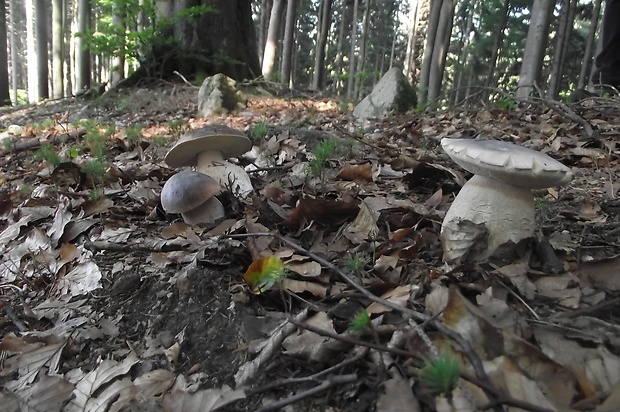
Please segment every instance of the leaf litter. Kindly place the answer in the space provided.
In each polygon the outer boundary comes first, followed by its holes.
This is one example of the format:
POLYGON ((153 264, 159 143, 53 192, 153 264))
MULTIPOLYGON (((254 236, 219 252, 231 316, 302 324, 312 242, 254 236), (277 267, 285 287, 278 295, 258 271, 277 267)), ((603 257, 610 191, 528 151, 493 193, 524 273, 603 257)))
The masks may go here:
POLYGON ((164 85, 146 90, 166 107, 142 104, 120 113, 109 100, 86 114, 116 128, 105 144, 105 173, 96 180, 85 173, 84 164, 94 159, 93 149, 80 141, 86 132, 52 113, 79 109, 69 100, 61 108, 52 103, 2 113, 2 124, 53 120, 53 126, 28 127, 3 154, 0 229, 1 382, 4 410, 95 411, 147 410, 155 411, 272 410, 292 405, 299 410, 367 411, 480 410, 495 402, 509 408, 543 411, 620 409, 619 242, 620 191, 617 105, 583 102, 571 108, 596 128, 597 137, 582 137, 579 125, 550 110, 534 108, 464 110, 399 115, 359 126, 330 99, 251 98, 245 111, 208 120, 249 132, 258 123, 269 124, 267 135, 255 139, 252 151, 236 160, 251 173, 256 192, 244 201, 222 194, 228 216, 208 227, 191 226, 160 209, 158 192, 174 171, 161 162, 166 151, 184 130, 205 124, 192 112, 193 88, 166 93, 164 85), (468 137, 480 134, 544 151, 571 167, 577 176, 568 186, 535 192, 540 233, 512 256, 497 256, 484 264, 444 265, 438 231, 447 208, 469 175, 453 164, 438 146, 442 137, 468 137), (456 354, 464 369, 452 392, 437 395, 426 392, 419 370, 421 360, 444 349, 456 354), (288 274, 262 293, 253 294, 242 276, 255 260, 280 258, 288 274), (347 326, 364 307, 372 320, 362 333, 350 332, 347 326), (36 152, 47 141, 61 157, 61 164, 52 164, 36 152), (141 140, 130 141, 124 127, 141 123, 141 140), (360 293, 351 280, 369 293, 360 293))

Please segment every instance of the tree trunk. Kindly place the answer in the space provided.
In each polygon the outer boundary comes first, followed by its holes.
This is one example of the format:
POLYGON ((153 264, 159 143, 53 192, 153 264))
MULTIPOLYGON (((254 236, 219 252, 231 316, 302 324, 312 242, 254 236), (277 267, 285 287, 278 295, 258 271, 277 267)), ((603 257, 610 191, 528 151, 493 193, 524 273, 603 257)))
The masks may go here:
POLYGON ((418 33, 418 21, 419 1, 416 1, 414 6, 410 12, 408 32, 408 39, 405 59, 404 68, 404 75, 411 81, 415 80, 416 60, 415 62, 416 57, 418 33))
MULTIPOLYGON (((117 55, 112 58, 111 76, 109 77, 111 85, 113 85, 125 78, 125 48, 123 44, 117 55)), ((112 23, 116 26, 125 29, 125 16, 123 10, 116 9, 113 13, 112 19, 112 23)))
POLYGON ((47 21, 48 17, 47 6, 47 0, 35 0, 35 38, 37 62, 38 95, 39 99, 45 98, 49 98, 49 88, 48 83, 49 79, 48 52, 48 45, 49 41, 47 29, 47 21))
MULTIPOLYGON (((492 53, 490 58, 489 65, 485 81, 483 86, 490 87, 495 86, 495 70, 496 70, 499 53, 502 48, 504 37, 504 32, 506 28, 511 8, 510 4, 510 0, 504 0, 504 2, 501 13, 502 13, 502 18, 499 29, 495 35, 492 48, 492 53)), ((490 94, 490 90, 485 90, 483 93, 483 101, 488 101, 490 94)))
POLYGON ((29 103, 35 103, 39 100, 37 78, 38 71, 36 65, 37 64, 36 53, 34 27, 34 0, 25 0, 26 14, 26 51, 27 61, 31 64, 27 64, 27 83, 28 99, 29 103))
POLYGON ((574 11, 576 4, 576 0, 562 0, 562 7, 560 13, 560 20, 557 32, 554 53, 552 61, 551 74, 549 80, 549 85, 547 91, 547 97, 551 99, 556 99, 560 90, 567 45, 569 41, 573 23, 574 11))
POLYGON ((291 86, 291 75, 292 53, 295 36, 295 27, 297 16, 297 0, 288 0, 287 4, 287 8, 285 29, 281 68, 282 76, 281 80, 283 84, 291 86))
POLYGON ((259 25, 258 37, 257 41, 258 47, 258 54, 260 58, 260 62, 262 66, 262 64, 264 53, 264 47, 266 43, 267 31, 268 31, 270 11, 272 6, 272 0, 261 0, 260 12, 259 25))
POLYGON ((601 0, 594 0, 594 9, 590 24, 586 45, 578 81, 577 88, 584 88, 589 82, 589 70, 592 65, 593 59, 593 52, 597 28, 600 17, 601 0))
POLYGON ((439 22, 443 0, 435 0, 430 2, 431 7, 427 25, 426 36, 426 40, 419 83, 419 100, 423 103, 427 101, 431 68, 431 67, 439 22))
POLYGON ((53 97, 57 99, 64 97, 64 74, 63 61, 64 39, 64 22, 65 18, 64 7, 64 0, 53 0, 52 7, 52 85, 53 97))
POLYGON ((332 0, 322 0, 320 18, 319 20, 320 24, 320 28, 317 33, 314 72, 312 86, 313 90, 320 90, 324 88, 325 82, 325 60, 326 46, 329 33, 329 29, 331 25, 331 18, 332 0))
MULTIPOLYGON (((90 73, 91 75, 90 52, 86 47, 83 37, 79 36, 75 40, 75 80, 76 78, 74 93, 75 94, 82 92, 90 88, 91 82, 90 73)), ((77 6, 78 10, 77 17, 77 31, 80 33, 86 33, 90 26, 91 9, 89 0, 78 0, 77 6)))
POLYGON ((265 44, 262 66, 262 75, 266 80, 270 80, 275 64, 278 39, 278 35, 280 31, 280 24, 283 7, 283 0, 274 0, 272 6, 266 43, 265 44))
POLYGON ((453 24, 454 9, 456 2, 452 0, 443 0, 441 7, 440 19, 437 26, 437 30, 430 68, 428 88, 428 100, 431 101, 439 98, 445 67, 445 63, 450 41, 450 37, 453 24))
POLYGON ((344 43, 346 23, 350 21, 350 13, 351 9, 348 5, 348 1, 343 0, 341 16, 336 47, 336 55, 334 65, 334 70, 336 74, 336 78, 334 80, 334 87, 338 94, 342 94, 344 85, 342 75, 344 71, 343 63, 344 51, 344 43))
POLYGON ((366 54, 369 24, 370 0, 364 0, 364 13, 362 19, 362 29, 360 37, 359 48, 359 54, 357 57, 357 64, 355 80, 354 85, 354 96, 359 100, 362 87, 361 86, 361 76, 357 75, 363 73, 364 69, 364 65, 367 57, 366 54))
POLYGON ((17 41, 16 29, 17 17, 16 19, 17 8, 15 5, 16 0, 9 0, 9 15, 11 31, 10 38, 11 68, 11 86, 13 106, 18 104, 17 89, 18 91, 18 76, 19 68, 17 55, 17 51, 18 47, 16 43, 17 41))
POLYGON ((5 0, 0 0, 0 106, 10 105, 11 103, 9 87, 8 63, 7 46, 8 44, 7 37, 6 5, 5 0))
POLYGON ((543 59, 545 52, 549 23, 555 0, 534 0, 531 15, 526 44, 524 49, 522 63, 519 78, 518 88, 515 94, 517 99, 524 99, 530 96, 534 84, 539 82, 542 70, 543 59))
POLYGON ((469 60, 470 39, 473 28, 473 17, 475 9, 475 3, 463 3, 463 7, 466 7, 467 17, 464 30, 462 32, 462 37, 460 42, 461 48, 461 54, 459 60, 458 73, 454 83, 454 91, 453 104, 456 105, 459 103, 461 96, 464 92, 464 85, 465 81, 464 79, 467 72, 471 70, 471 66, 468 64, 469 60))
POLYGON ((359 4, 359 0, 354 0, 351 31, 350 42, 349 68, 347 88, 347 97, 352 100, 353 96, 354 88, 355 52, 357 40, 357 19, 359 4))

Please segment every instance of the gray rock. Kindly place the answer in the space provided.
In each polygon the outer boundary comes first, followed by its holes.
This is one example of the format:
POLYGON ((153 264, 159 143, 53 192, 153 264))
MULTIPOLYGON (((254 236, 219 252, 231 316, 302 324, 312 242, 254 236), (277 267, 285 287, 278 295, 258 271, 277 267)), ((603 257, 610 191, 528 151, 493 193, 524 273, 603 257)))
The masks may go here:
POLYGON ((416 94, 414 89, 403 74, 400 68, 394 67, 388 70, 374 87, 371 93, 362 100, 354 109, 353 114, 356 118, 382 118, 391 112, 403 113, 416 106, 417 102, 416 94))
POLYGON ((203 117, 207 117, 224 113, 237 109, 245 108, 246 104, 246 100, 242 93, 236 88, 236 81, 220 73, 217 74, 206 78, 200 88, 198 95, 198 112, 203 117))

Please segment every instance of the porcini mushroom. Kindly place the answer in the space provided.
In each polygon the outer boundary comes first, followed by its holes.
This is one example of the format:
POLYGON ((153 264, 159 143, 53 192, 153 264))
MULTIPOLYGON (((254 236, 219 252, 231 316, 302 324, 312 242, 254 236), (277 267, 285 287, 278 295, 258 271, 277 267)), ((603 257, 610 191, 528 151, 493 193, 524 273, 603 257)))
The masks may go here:
POLYGON ((534 199, 531 189, 540 189, 567 183, 572 179, 572 171, 566 166, 543 153, 514 144, 501 141, 444 138, 441 142, 442 149, 460 166, 474 175, 461 189, 446 214, 441 229, 441 236, 445 261, 449 263, 468 261, 481 261, 492 255, 501 245, 511 241, 516 244, 523 239, 533 236, 535 231, 535 214, 534 199), (486 243, 480 238, 483 233, 486 237, 486 243))
POLYGON ((215 179, 225 188, 230 188, 233 194, 243 198, 249 195, 253 190, 251 181, 246 171, 242 168, 225 160, 227 158, 239 156, 253 148, 249 138, 242 132, 223 125, 209 125, 192 130, 184 135, 170 150, 165 157, 165 162, 172 167, 196 166, 197 171, 207 174, 215 179))
POLYGON ((189 224, 212 223, 225 216, 225 211, 223 206, 219 200, 214 195, 219 193, 221 188, 218 182, 208 175, 194 171, 181 171, 173 176, 165 183, 161 193, 161 203, 165 211, 169 213, 180 213, 184 221, 189 224))

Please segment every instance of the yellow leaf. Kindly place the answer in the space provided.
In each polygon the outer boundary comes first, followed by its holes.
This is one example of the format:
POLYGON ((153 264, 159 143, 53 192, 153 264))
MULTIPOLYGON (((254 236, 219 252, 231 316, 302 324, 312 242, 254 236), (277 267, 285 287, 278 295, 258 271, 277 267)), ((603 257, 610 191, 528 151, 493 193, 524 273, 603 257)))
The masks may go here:
POLYGON ((284 263, 278 258, 274 256, 258 259, 249 266, 244 275, 244 278, 253 293, 258 294, 262 293, 266 291, 285 275, 284 263))

